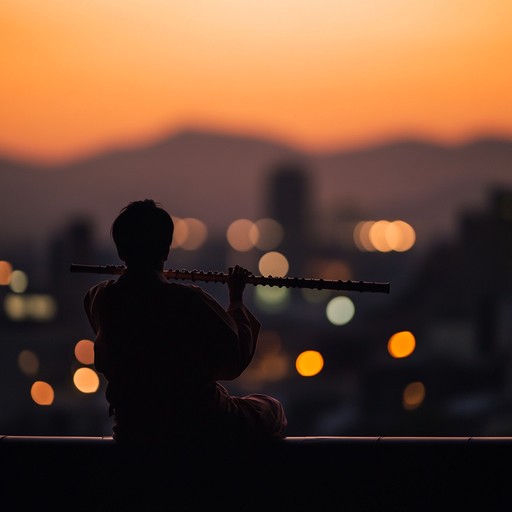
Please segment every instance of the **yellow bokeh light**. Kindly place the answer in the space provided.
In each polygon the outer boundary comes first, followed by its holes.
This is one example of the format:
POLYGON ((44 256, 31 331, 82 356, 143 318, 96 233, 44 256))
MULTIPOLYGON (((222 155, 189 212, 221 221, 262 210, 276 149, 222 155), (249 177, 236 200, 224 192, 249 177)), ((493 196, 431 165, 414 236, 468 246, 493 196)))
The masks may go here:
POLYGON ((32 319, 40 321, 49 321, 55 318, 57 311, 57 304, 54 298, 46 294, 32 294, 26 298, 27 313, 32 319))
POLYGON ((362 221, 358 223, 354 229, 353 236, 356 246, 362 251, 370 251, 389 252, 391 251, 404 252, 412 248, 416 241, 416 234, 411 225, 404 221, 400 220, 391 221, 383 220, 377 221, 362 221))
POLYGON ((230 246, 237 251, 242 252, 246 252, 254 248, 253 238, 258 238, 259 229, 255 226, 253 222, 247 219, 237 219, 230 224, 225 235, 230 246), (254 229, 257 233, 255 234, 254 229))
POLYGON ((295 363, 297 371, 301 376, 308 377, 316 375, 322 370, 324 365, 324 361, 322 356, 319 351, 311 350, 306 350, 300 354, 297 358, 295 363))
POLYGON ((10 282, 12 271, 12 264, 7 261, 4 260, 0 261, 0 285, 8 285, 10 282))
POLYGON ((55 396, 54 391, 52 386, 46 382, 42 381, 37 381, 32 384, 30 392, 32 400, 38 405, 47 406, 51 405, 53 403, 55 396))
POLYGON ((27 311, 26 302, 24 297, 18 295, 10 294, 5 297, 4 302, 4 310, 8 318, 13 321, 21 321, 26 319, 27 315, 27 311))
POLYGON ((416 235, 414 229, 407 223, 401 220, 397 220, 390 223, 386 229, 386 239, 392 250, 399 252, 404 252, 412 248, 416 240, 416 235))
POLYGON ((390 222, 385 220, 380 220, 373 223, 369 230, 369 238, 372 245, 377 251, 382 252, 388 252, 392 250, 388 242, 386 234, 390 222))
POLYGON ((83 364, 90 365, 94 363, 94 345, 93 341, 86 339, 82 339, 75 345, 74 352, 76 358, 79 362, 83 364))
POLYGON ((424 401, 426 392, 425 387, 423 383, 419 381, 414 381, 416 382, 409 383, 405 388, 403 392, 403 407, 408 410, 412 410, 418 408, 424 401))
POLYGON ((28 286, 28 277, 26 273, 20 270, 14 270, 11 275, 11 277, 9 285, 11 290, 15 293, 21 293, 25 292, 28 286))
POLYGON ((73 382, 77 389, 83 393, 93 393, 97 391, 99 387, 100 382, 98 374, 94 370, 90 368, 83 367, 76 370, 73 376, 73 382))
POLYGON ((401 331, 394 334, 389 338, 387 346, 388 351, 391 356, 395 358, 404 358, 410 356, 414 352, 416 345, 416 341, 414 335, 409 331, 401 331))
POLYGON ((284 255, 279 252, 272 251, 262 255, 259 261, 258 266, 260 273, 264 276, 281 277, 285 277, 288 272, 289 268, 289 264, 287 259, 284 255))
POLYGON ((45 294, 35 294, 27 295, 9 294, 5 297, 4 304, 4 310, 10 320, 17 321, 31 320, 47 322, 53 320, 57 314, 57 304, 55 300, 52 296, 45 294))
POLYGON ((208 232, 207 228, 205 223, 198 219, 194 218, 186 218, 181 221, 187 224, 187 234, 186 238, 182 241, 180 247, 185 250, 192 251, 199 249, 205 242, 207 238, 208 232))
POLYGON ((173 238, 171 246, 173 249, 181 247, 186 241, 188 237, 189 232, 189 228, 188 224, 185 220, 178 217, 173 216, 172 219, 173 219, 174 227, 173 238))

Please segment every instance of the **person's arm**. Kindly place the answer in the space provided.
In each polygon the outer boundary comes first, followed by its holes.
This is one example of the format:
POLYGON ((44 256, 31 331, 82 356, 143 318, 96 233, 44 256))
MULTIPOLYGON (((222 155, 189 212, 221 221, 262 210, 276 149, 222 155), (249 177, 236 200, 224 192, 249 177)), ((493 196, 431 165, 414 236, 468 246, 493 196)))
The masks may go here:
POLYGON ((84 298, 84 308, 88 319, 95 334, 94 347, 94 364, 97 371, 105 375, 108 371, 109 366, 107 349, 101 327, 100 313, 104 296, 105 290, 114 280, 106 280, 96 285, 88 290, 84 298))
POLYGON ((243 295, 247 276, 252 274, 241 267, 230 268, 228 281, 229 293, 229 304, 227 309, 223 308, 214 298, 200 288, 190 285, 202 297, 202 301, 207 304, 210 312, 204 318, 204 325, 209 325, 210 351, 212 378, 216 380, 233 380, 242 374, 253 359, 261 324, 243 303, 243 295))
POLYGON ((239 345, 242 352, 240 357, 244 362, 244 369, 249 365, 255 353, 258 335, 261 327, 260 323, 244 304, 243 299, 243 295, 247 282, 247 278, 252 274, 246 269, 240 266, 236 266, 229 269, 228 277, 229 299, 229 305, 227 309, 228 315, 233 319, 237 326, 238 336, 240 341, 239 345))

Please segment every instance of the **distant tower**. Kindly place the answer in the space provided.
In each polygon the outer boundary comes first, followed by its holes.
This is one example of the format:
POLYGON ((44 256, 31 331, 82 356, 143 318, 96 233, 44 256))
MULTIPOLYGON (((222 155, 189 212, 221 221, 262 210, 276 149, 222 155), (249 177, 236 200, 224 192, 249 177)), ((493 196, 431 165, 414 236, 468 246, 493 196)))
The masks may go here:
POLYGON ((268 206, 269 216, 279 222, 284 229, 284 238, 279 250, 287 257, 290 263, 290 276, 297 276, 302 273, 310 249, 311 239, 309 231, 310 219, 310 204, 311 188, 307 171, 302 165, 292 162, 280 164, 271 170, 268 185, 268 206))
POLYGON ((59 314, 62 320, 72 322, 79 318, 83 320, 84 316, 82 304, 85 291, 93 282, 98 280, 97 276, 71 274, 69 269, 71 263, 90 262, 96 262, 92 222, 86 218, 75 218, 62 231, 56 234, 50 242, 49 255, 49 266, 52 279, 52 291, 59 303, 59 314))

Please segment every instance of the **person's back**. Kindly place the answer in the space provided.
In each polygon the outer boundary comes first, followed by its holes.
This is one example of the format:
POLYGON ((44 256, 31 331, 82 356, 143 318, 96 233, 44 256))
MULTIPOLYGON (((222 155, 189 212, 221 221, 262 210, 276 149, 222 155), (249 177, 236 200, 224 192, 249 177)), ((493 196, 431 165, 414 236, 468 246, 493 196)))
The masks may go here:
MULTIPOLYGON (((158 257, 141 260, 152 264, 138 264, 141 259, 126 257, 127 270, 117 281, 107 280, 91 288, 85 296, 85 309, 95 332, 95 366, 108 380, 106 395, 115 421, 113 432, 118 441, 151 439, 164 440, 177 436, 211 435, 215 437, 238 436, 250 438, 283 438, 287 420, 280 403, 273 398, 262 395, 250 395, 246 397, 231 397, 218 380, 232 380, 238 377, 250 363, 254 354, 260 324, 242 302, 242 294, 248 272, 240 267, 231 270, 230 305, 226 311, 208 294, 196 286, 167 282, 162 270, 169 251, 170 240, 164 238, 164 244, 156 244, 158 257)), ((163 214, 153 202, 134 202, 120 213, 138 208, 151 220, 152 213, 163 214)), ((120 243, 116 243, 121 258, 127 254, 120 243)))

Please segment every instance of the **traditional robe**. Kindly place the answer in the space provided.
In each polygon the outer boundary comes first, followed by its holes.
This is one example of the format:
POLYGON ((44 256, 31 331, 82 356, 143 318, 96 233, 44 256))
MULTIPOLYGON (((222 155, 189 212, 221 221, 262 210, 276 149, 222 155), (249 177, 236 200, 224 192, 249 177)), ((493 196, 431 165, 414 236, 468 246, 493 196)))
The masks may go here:
POLYGON ((287 422, 281 402, 272 397, 260 394, 252 394, 240 397, 231 396, 220 380, 233 380, 240 376, 253 359, 261 324, 242 303, 230 304, 226 311, 213 297, 197 286, 170 282, 159 272, 140 274, 128 271, 115 280, 106 280, 89 289, 84 298, 85 311, 95 334, 95 367, 107 380, 106 396, 113 419, 113 437, 119 441, 172 440, 177 436, 186 437, 208 436, 215 438, 237 438, 250 439, 283 438, 287 422))

